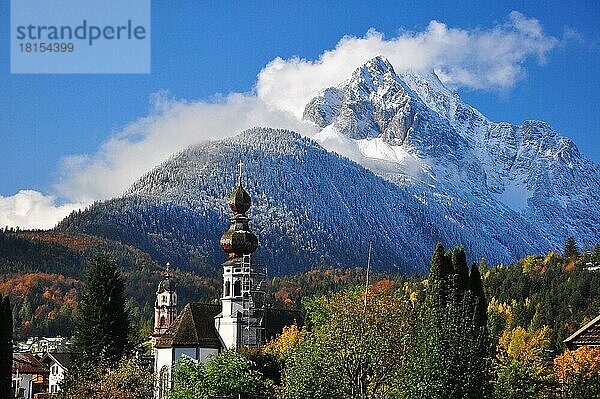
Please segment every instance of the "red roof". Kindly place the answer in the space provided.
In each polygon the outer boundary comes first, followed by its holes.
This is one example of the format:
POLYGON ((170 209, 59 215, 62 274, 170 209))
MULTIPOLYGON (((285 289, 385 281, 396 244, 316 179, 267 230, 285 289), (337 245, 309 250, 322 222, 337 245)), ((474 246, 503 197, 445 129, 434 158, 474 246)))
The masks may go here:
POLYGON ((17 352, 18 353, 13 353, 12 373, 16 374, 17 370, 21 374, 38 374, 49 373, 38 359, 30 353, 22 352, 21 353, 17 352))

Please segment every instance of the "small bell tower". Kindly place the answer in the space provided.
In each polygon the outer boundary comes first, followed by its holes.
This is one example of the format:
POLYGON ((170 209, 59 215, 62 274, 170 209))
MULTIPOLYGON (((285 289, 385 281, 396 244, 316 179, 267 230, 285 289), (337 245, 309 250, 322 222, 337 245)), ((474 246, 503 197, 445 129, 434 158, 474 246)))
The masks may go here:
POLYGON ((249 224, 250 219, 245 215, 251 206, 251 198, 242 185, 242 160, 239 165, 237 188, 230 198, 229 205, 234 214, 230 219, 230 228, 221 236, 220 244, 223 250, 228 254, 228 258, 223 264, 223 288, 221 300, 222 310, 220 314, 215 317, 215 327, 224 346, 230 349, 238 349, 242 347, 253 347, 258 345, 262 342, 263 320, 262 309, 259 298, 263 291, 261 283, 265 273, 251 261, 251 254, 258 248, 258 238, 250 231, 249 224))
POLYGON ((154 327, 153 338, 164 334, 175 319, 177 315, 177 299, 176 286, 174 282, 171 278, 170 264, 166 263, 165 279, 159 283, 156 294, 154 327))

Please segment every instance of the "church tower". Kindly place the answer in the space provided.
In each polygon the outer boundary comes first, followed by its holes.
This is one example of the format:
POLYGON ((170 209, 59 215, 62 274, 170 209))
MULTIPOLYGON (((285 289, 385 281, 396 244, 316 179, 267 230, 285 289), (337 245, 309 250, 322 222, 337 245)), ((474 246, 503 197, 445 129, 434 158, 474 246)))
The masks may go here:
POLYGON ((228 254, 228 258, 223 264, 223 284, 221 302, 221 313, 215 317, 215 326, 224 347, 232 349, 257 346, 262 342, 263 322, 262 309, 259 298, 263 292, 261 284, 265 272, 251 262, 251 254, 258 248, 258 238, 250 231, 249 224, 250 219, 245 215, 251 206, 251 198, 242 186, 242 164, 240 160, 237 187, 230 198, 229 205, 234 214, 230 219, 230 227, 221 237, 220 244, 223 250, 228 254))
POLYGON ((177 296, 175 282, 171 279, 170 268, 170 264, 166 263, 165 279, 159 283, 156 294, 155 309, 154 327, 153 338, 162 335, 174 321, 177 315, 177 296))

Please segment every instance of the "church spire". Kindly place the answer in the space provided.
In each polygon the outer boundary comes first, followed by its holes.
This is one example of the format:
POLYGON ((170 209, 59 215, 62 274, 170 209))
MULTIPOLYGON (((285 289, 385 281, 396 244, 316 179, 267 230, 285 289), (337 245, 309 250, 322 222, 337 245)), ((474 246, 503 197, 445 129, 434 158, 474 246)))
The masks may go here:
POLYGON ((250 254, 255 251, 258 245, 258 238, 250 231, 249 224, 250 219, 245 214, 251 206, 251 199, 248 193, 244 189, 242 185, 242 175, 243 163, 240 159, 238 166, 238 183, 236 189, 230 197, 229 205, 234 214, 230 221, 230 228, 225 232, 221 238, 220 243, 223 250, 228 253, 230 258, 239 257, 250 254))
POLYGON ((171 278, 170 262, 169 264, 167 261, 165 270, 162 274, 166 277, 159 283, 156 295, 155 308, 154 337, 162 335, 170 326, 177 316, 177 301, 176 284, 171 278))

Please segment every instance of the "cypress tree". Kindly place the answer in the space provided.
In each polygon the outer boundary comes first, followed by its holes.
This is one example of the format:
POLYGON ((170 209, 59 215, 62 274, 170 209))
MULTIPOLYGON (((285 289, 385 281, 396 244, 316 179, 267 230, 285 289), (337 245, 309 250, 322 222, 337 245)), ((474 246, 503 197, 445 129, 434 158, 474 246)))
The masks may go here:
POLYGON ((452 252, 451 250, 447 250, 444 254, 443 263, 443 269, 442 273, 443 277, 447 278, 453 275, 454 274, 454 270, 452 264, 452 252))
POLYGON ((459 246, 456 246, 452 254, 452 262, 453 272, 456 276, 456 285, 458 290, 459 296, 467 290, 469 286, 469 270, 466 258, 466 255, 463 248, 459 246))
POLYGON ((565 243, 565 246, 563 254, 564 257, 570 258, 574 256, 578 256, 579 254, 579 250, 575 241, 574 237, 570 236, 568 236, 565 243))
POLYGON ((446 258, 443 245, 438 241, 430 263, 430 270, 428 280, 429 284, 428 291, 428 301, 436 308, 442 308, 445 304, 445 283, 447 276, 446 258))
POLYGON ((429 282, 436 281, 438 282, 442 280, 444 276, 445 266, 444 264, 445 260, 444 248, 440 241, 437 244, 430 263, 429 282))
POLYGON ((128 352, 130 348, 129 335, 130 328, 128 316, 125 309, 124 286, 124 281, 114 261, 106 255, 96 255, 91 266, 88 271, 87 278, 75 315, 75 332, 73 338, 72 356, 79 369, 83 370, 100 365, 109 366, 115 366, 128 352))
POLYGON ((476 301, 476 322, 479 327, 486 327, 487 323, 487 302, 478 266, 474 262, 471 267, 469 278, 469 287, 476 301))
POLYGON ((9 297, 7 296, 3 297, 0 293, 0 398, 8 398, 13 396, 11 392, 12 370, 12 364, 13 354, 12 350, 13 330, 13 320, 9 297))

